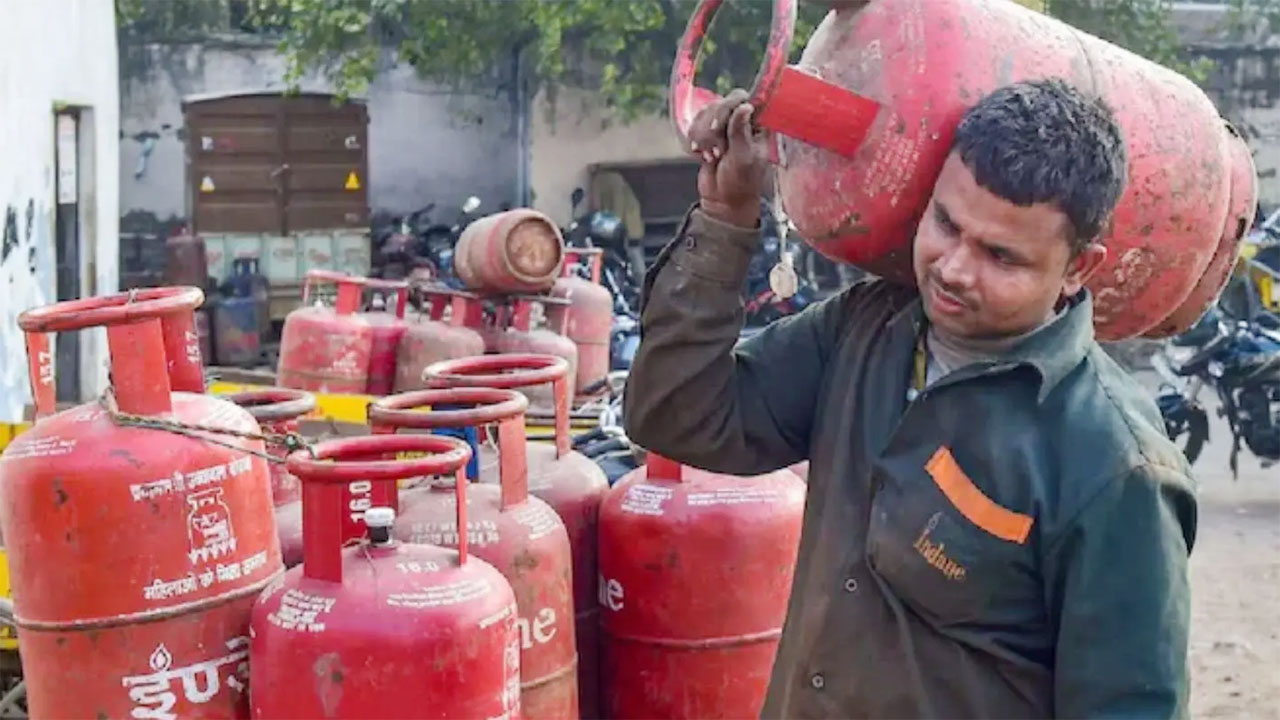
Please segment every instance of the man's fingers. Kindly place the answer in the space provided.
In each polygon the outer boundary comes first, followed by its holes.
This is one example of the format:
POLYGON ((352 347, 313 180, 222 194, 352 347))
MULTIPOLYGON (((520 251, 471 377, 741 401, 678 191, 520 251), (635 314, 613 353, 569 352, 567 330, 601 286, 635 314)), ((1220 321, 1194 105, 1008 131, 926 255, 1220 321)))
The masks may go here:
POLYGON ((754 152, 755 141, 751 124, 754 109, 752 105, 744 103, 735 107, 730 117, 728 130, 729 144, 729 150, 735 154, 745 156, 745 154, 754 152))
POLYGON ((723 156, 729 146, 729 125, 735 109, 741 107, 749 96, 744 90, 737 89, 721 100, 703 109, 696 115, 689 131, 688 150, 694 154, 700 156, 704 162, 711 163, 723 156))

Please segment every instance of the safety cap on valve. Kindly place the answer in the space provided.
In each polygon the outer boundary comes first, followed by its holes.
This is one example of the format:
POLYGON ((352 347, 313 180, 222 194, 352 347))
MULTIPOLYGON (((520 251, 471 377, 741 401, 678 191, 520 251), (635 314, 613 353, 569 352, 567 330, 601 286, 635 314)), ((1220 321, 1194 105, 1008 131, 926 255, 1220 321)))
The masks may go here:
POLYGON ((391 545, 391 531, 395 518, 395 510, 390 507, 371 507, 364 512, 363 518, 368 530, 368 537, 374 545, 391 545))

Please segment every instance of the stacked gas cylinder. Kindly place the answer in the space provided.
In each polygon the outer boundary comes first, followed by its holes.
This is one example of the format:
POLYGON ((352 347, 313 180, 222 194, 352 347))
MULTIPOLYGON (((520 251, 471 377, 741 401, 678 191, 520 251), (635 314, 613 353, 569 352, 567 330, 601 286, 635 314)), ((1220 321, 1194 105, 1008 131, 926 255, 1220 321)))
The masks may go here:
MULTIPOLYGON (((320 392, 380 395, 425 388, 422 372, 431 362, 482 353, 546 353, 564 358, 571 368, 577 397, 602 388, 609 368, 609 342, 612 320, 612 295, 599 282, 599 249, 567 249, 558 228, 545 215, 529 209, 516 209, 481 218, 465 228, 455 250, 454 269, 468 289, 460 291, 441 284, 370 279, 320 270, 308 272, 304 279, 303 306, 286 317, 282 335, 277 378, 280 386, 320 392), (336 299, 328 306, 314 290, 321 284, 337 285, 336 299), (591 281, 580 276, 576 270, 582 260, 594 264, 591 281)), ((549 409, 550 397, 532 392, 532 401, 549 409)))
POLYGON ((677 467, 658 458, 611 489, 599 468, 571 448, 568 413, 574 378, 568 360, 550 354, 479 354, 433 363, 421 371, 426 389, 388 395, 370 404, 368 434, 313 443, 298 437, 299 420, 316 407, 311 392, 279 388, 216 397, 205 394, 193 314, 204 298, 197 287, 163 287, 62 303, 23 313, 37 423, 0 454, 0 524, 8 553, 29 708, 34 717, 685 717, 753 715, 759 710, 785 608, 798 538, 804 484, 788 471, 758 478, 727 478, 677 467), (99 326, 107 327, 113 388, 98 401, 55 413, 49 334, 99 326), (557 430, 552 444, 528 443, 524 429, 529 400, 515 389, 550 383, 557 430))

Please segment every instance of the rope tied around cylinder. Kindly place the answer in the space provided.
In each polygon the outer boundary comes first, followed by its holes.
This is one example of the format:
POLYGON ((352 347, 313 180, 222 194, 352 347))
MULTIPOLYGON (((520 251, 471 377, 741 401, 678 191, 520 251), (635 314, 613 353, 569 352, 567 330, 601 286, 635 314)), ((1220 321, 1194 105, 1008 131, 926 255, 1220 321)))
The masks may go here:
POLYGON ((200 424, 184 423, 168 419, 120 412, 115 399, 114 389, 109 385, 99 398, 99 405, 117 426, 165 431, 199 440, 262 458, 272 463, 285 464, 288 455, 298 450, 307 450, 315 458, 313 443, 297 433, 257 433, 200 424), (276 455, 247 448, 211 436, 224 435, 250 440, 260 440, 266 445, 286 448, 284 455, 276 455))

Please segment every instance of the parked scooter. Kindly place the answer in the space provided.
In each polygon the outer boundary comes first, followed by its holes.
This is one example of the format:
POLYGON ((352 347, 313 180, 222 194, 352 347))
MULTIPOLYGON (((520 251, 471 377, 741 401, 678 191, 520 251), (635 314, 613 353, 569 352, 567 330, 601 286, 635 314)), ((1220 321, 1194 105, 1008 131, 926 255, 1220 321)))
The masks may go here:
POLYGON ((1195 463, 1209 437, 1208 416, 1197 396, 1205 385, 1213 387, 1220 401, 1219 415, 1227 419, 1233 438, 1230 466, 1234 475, 1238 475, 1238 457, 1241 441, 1268 467, 1280 460, 1280 330, 1280 319, 1266 312, 1249 319, 1232 319, 1215 306, 1196 325, 1167 344, 1165 352, 1156 353, 1151 361, 1164 380, 1157 400, 1169 437, 1176 442, 1185 434, 1186 438, 1182 449, 1189 463, 1195 463), (1181 352, 1189 354, 1184 361, 1174 357, 1181 352))

